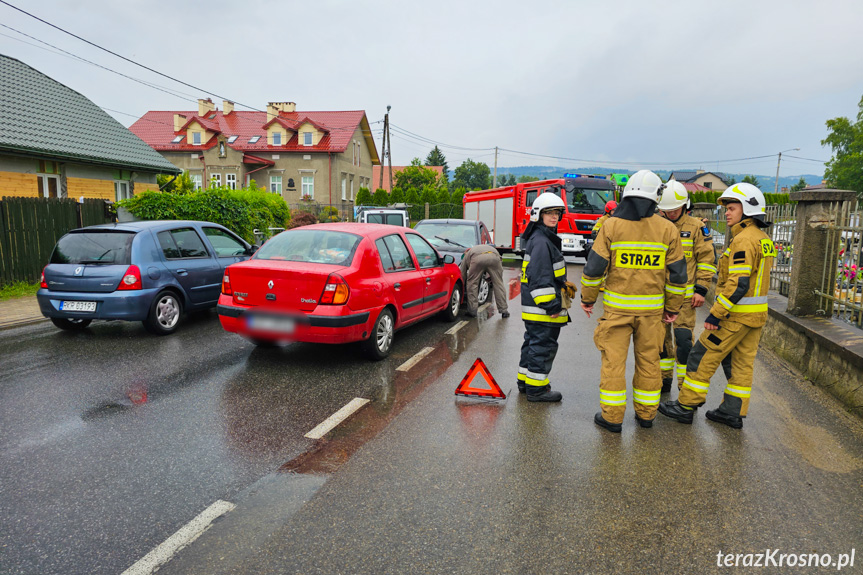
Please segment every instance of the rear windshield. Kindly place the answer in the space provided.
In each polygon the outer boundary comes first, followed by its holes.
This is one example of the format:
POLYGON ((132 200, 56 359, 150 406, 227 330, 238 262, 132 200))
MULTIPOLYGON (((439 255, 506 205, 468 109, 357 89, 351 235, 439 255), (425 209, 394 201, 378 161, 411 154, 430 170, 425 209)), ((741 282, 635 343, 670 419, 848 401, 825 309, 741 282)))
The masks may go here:
POLYGON ((346 266, 351 264, 356 249, 362 237, 349 233, 324 230, 309 230, 297 229, 280 233, 269 241, 255 254, 253 259, 295 261, 346 266))
POLYGON ((447 223, 429 223, 416 225, 414 230, 420 233, 437 248, 451 251, 455 248, 469 248, 477 244, 477 240, 475 228, 473 225, 447 223))
POLYGON ((389 225, 403 226, 405 222, 404 215, 399 213, 368 213, 366 216, 366 223, 388 224, 389 225))
POLYGON ((109 230, 99 231, 77 232, 70 233, 60 238, 52 254, 50 263, 71 264, 124 264, 129 265, 131 261, 131 246, 135 233, 109 230))

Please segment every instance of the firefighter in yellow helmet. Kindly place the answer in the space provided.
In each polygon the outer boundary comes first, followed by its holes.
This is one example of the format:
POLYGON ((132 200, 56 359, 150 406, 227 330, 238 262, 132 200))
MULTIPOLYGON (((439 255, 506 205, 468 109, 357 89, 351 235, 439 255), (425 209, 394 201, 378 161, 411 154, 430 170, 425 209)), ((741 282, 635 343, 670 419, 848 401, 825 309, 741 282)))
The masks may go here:
POLYGON ((720 257, 717 296, 704 325, 705 330, 689 354, 685 377, 678 399, 660 404, 659 412, 682 423, 692 424, 694 411, 705 402, 711 378, 721 363, 727 379, 723 400, 718 409, 706 411, 707 419, 736 428, 741 428, 748 409, 751 391, 753 366, 762 330, 768 315, 767 295, 770 282, 770 271, 776 256, 775 246, 762 229, 770 225, 765 216, 765 199, 761 191, 751 184, 741 183, 727 188, 718 201, 726 207, 726 220, 732 235, 730 246, 720 257))
POLYGON ((550 389, 549 376, 558 348, 558 339, 561 327, 566 325, 570 320, 563 293, 567 287, 565 262, 561 249, 561 240, 556 232, 558 223, 566 208, 561 196, 552 192, 546 192, 539 195, 533 203, 530 214, 530 222, 522 236, 525 251, 521 276, 521 300, 522 318, 525 324, 525 334, 521 352, 517 382, 519 391, 527 394, 527 400, 533 402, 559 402, 562 398, 562 393, 550 389))
POLYGON ((601 411, 595 414, 594 422, 609 431, 620 433, 627 403, 625 366, 631 338, 634 344, 635 368, 632 385, 636 420, 641 427, 651 427, 660 401, 661 377, 659 359, 664 337, 663 321, 669 323, 675 320, 683 302, 687 282, 686 265, 677 228, 667 220, 656 214, 656 207, 664 185, 658 175, 643 169, 630 177, 615 213, 601 227, 582 274, 581 308, 590 316, 598 296, 602 278, 606 274, 603 301, 604 312, 594 333, 594 341, 602 356, 601 378, 599 386, 601 411))
POLYGON ((690 206, 688 191, 682 183, 672 180, 667 183, 658 206, 661 214, 675 225, 678 230, 687 266, 688 281, 680 314, 673 324, 667 324, 664 344, 660 359, 663 380, 662 393, 670 391, 673 379, 678 379, 678 390, 681 386, 685 375, 687 359, 692 346, 693 331, 696 321, 696 308, 703 306, 709 286, 716 271, 716 256, 710 231, 701 220, 688 215, 686 211, 690 206))

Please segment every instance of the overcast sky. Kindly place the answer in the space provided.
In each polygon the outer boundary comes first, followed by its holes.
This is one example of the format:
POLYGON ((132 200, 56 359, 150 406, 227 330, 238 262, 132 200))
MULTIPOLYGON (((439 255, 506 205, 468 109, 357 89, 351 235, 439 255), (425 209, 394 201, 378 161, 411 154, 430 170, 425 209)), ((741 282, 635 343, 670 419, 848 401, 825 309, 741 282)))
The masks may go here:
POLYGON ((823 165, 787 156, 826 160, 831 152, 819 144, 826 135, 825 120, 839 116, 855 117, 863 91, 863 50, 860 46, 863 5, 862 0, 677 2, 649 0, 587 2, 571 0, 495 1, 295 1, 82 0, 3 0, 85 39, 200 89, 180 85, 100 50, 0 3, 0 23, 98 64, 176 92, 173 96, 72 58, 9 29, 0 26, 0 53, 17 58, 88 97, 127 126, 149 110, 193 110, 197 98, 211 96, 221 110, 221 97, 236 101, 239 109, 264 109, 268 101, 295 101, 300 110, 364 110, 373 126, 377 150, 386 106, 391 105, 393 164, 402 165, 426 154, 439 141, 452 170, 467 157, 493 165, 495 145, 501 148, 498 166, 545 165, 709 170, 774 175, 777 152, 800 147, 783 155, 780 175, 822 174, 823 165), (759 160, 721 161, 770 155, 759 160))

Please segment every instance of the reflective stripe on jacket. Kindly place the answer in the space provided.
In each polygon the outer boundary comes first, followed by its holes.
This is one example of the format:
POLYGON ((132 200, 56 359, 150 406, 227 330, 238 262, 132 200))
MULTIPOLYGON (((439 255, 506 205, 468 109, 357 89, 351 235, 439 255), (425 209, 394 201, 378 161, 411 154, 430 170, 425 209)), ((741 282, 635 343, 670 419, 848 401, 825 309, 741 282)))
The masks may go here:
POLYGON ((567 310, 563 309, 561 292, 566 280, 566 265, 560 247, 560 239, 552 230, 540 224, 533 224, 523 235, 525 249, 521 277, 521 296, 522 320, 527 321, 554 324, 566 324, 569 320, 567 310), (559 315, 555 319, 551 315, 559 315))

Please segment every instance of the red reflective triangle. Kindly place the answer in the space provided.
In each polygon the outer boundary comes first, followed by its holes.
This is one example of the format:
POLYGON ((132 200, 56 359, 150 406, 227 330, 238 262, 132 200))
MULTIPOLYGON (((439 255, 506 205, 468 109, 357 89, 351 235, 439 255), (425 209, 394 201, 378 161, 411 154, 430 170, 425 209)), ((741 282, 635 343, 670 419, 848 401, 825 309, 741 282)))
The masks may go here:
POLYGON ((477 358, 455 391, 455 395, 475 396, 501 399, 505 399, 506 396, 491 374, 481 358, 477 358), (475 381, 478 386, 474 386, 475 381))

